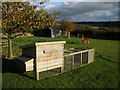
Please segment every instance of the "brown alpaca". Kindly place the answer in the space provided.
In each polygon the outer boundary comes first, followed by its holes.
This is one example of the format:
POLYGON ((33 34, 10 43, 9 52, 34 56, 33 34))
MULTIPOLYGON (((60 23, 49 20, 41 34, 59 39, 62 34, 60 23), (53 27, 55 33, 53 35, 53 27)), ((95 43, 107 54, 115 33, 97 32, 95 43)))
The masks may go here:
POLYGON ((82 42, 85 43, 89 43, 90 42, 90 38, 88 37, 84 37, 83 33, 82 36, 82 42))

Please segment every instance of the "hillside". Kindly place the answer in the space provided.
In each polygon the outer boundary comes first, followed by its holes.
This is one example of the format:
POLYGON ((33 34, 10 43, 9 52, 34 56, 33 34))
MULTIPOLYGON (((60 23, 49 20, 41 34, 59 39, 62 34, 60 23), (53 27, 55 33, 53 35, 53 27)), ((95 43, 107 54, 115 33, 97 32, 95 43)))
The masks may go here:
MULTIPOLYGON (((67 41, 67 44, 65 44, 65 49, 76 47, 86 47, 95 48, 95 62, 92 63, 88 65, 72 70, 65 73, 59 74, 59 75, 47 78, 37 81, 34 78, 34 74, 32 74, 29 72, 25 74, 26 73, 17 73, 14 71, 15 69, 14 65, 12 65, 12 62, 14 62, 14 60, 10 61, 3 59, 3 69, 2 80, 3 78, 2 87, 5 88, 118 88, 118 80, 120 80, 118 72, 119 68, 118 67, 119 60, 118 62, 118 41, 110 40, 103 40, 91 39, 90 43, 88 44, 84 44, 81 42, 81 38, 73 38, 69 39, 65 38, 53 38, 27 37, 20 37, 13 39, 13 43, 14 55, 16 57, 20 55, 21 55, 21 49, 18 47, 36 42, 56 41, 60 41, 58 40, 65 41, 63 40, 67 41)), ((6 54, 7 47, 6 49, 4 46, 3 50, 3 54, 6 54)))
POLYGON ((110 21, 112 22, 108 21, 110 22, 75 22, 73 23, 80 24, 84 24, 92 26, 103 27, 120 27, 119 25, 120 21, 112 21, 114 22, 110 21))

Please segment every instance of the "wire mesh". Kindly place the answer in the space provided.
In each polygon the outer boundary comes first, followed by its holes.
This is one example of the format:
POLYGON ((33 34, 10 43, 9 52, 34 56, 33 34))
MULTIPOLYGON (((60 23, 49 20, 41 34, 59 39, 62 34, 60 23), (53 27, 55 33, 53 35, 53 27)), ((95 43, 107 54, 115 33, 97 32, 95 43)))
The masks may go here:
MULTIPOLYGON (((59 74, 60 74, 61 70, 61 68, 54 68, 56 69, 46 70, 48 71, 39 72, 39 78, 42 79, 53 76, 59 74)), ((24 72, 24 75, 28 77, 36 79, 35 78, 35 71, 27 71, 29 72, 24 72)))
POLYGON ((88 62, 88 52, 84 52, 86 53, 82 53, 82 65, 85 64, 89 63, 88 62))
POLYGON ((74 57, 74 67, 76 68, 80 66, 81 64, 81 54, 75 54, 74 57))
POLYGON ((68 56, 64 57, 64 71, 68 71, 72 69, 72 56, 68 56))
POLYGON ((44 78, 55 75, 55 74, 59 74, 61 70, 60 68, 56 68, 54 69, 49 70, 41 72, 40 73, 40 78, 44 78))
POLYGON ((90 50, 92 51, 88 51, 88 56, 89 62, 93 61, 94 59, 94 50, 90 50))

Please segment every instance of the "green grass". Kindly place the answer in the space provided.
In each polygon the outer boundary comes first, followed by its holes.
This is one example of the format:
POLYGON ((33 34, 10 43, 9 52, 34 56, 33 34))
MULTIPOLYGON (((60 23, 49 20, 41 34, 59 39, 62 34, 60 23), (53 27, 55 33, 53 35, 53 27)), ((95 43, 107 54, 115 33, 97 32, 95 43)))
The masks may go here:
POLYGON ((91 27, 94 29, 98 29, 100 27, 94 26, 91 27))
MULTIPOLYGON (((91 39, 90 43, 88 44, 84 44, 81 42, 81 38, 70 38, 72 39, 64 38, 49 38, 31 37, 20 37, 13 39, 14 55, 16 57, 21 55, 21 50, 19 47, 24 45, 31 44, 37 42, 54 41, 58 41, 60 40, 65 41, 63 40, 67 41, 67 45, 66 43, 65 46, 66 49, 76 47, 88 47, 95 48, 95 62, 92 63, 76 69, 60 74, 59 75, 37 81, 28 77, 24 76, 24 74, 20 73, 4 72, 2 75, 3 82, 2 84, 3 88, 117 88, 118 86, 118 81, 120 80, 118 72, 118 67, 119 63, 118 58, 118 41, 107 40, 103 40, 91 39)), ((7 49, 4 47, 2 52, 3 52, 4 57, 7 53, 7 49)), ((11 68, 9 67, 3 67, 6 68, 11 68)), ((14 61, 12 60, 8 62, 10 62, 14 61)), ((11 63, 7 63, 9 64, 11 63)), ((11 67, 12 69, 12 66, 11 67)))

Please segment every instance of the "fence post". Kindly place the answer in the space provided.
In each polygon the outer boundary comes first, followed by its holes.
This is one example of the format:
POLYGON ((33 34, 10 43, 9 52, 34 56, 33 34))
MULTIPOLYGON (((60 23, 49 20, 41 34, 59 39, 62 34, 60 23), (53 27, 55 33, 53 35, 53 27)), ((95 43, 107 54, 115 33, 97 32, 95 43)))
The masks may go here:
POLYGON ((39 72, 37 70, 37 59, 35 57, 35 74, 36 80, 39 80, 39 72))
POLYGON ((74 69, 74 55, 72 55, 72 69, 74 69))
MULTIPOLYGON (((63 59, 63 63, 61 68, 61 73, 63 73, 64 72, 64 59, 63 59)), ((63 57, 64 58, 64 57, 63 57)))
POLYGON ((61 69, 61 73, 65 72, 64 71, 64 66, 62 66, 61 69))
POLYGON ((82 66, 82 51, 81 53, 81 57, 80 62, 80 66, 82 66))
POLYGON ((39 72, 36 72, 36 80, 39 80, 39 72))
POLYGON ((94 62, 95 50, 95 49, 93 49, 93 60, 94 62))

